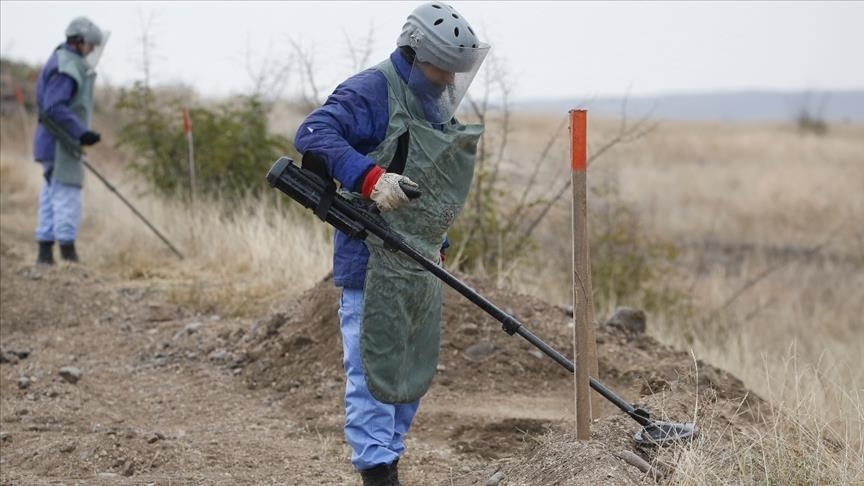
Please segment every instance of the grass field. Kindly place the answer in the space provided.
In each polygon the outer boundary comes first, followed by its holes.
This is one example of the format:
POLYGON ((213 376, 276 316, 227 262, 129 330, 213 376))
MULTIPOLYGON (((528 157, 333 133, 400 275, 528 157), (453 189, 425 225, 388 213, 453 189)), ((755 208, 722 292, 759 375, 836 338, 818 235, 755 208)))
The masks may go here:
MULTIPOLYGON (((595 188, 615 188, 588 205, 602 206, 610 196, 635 211, 644 238, 669 243, 678 248, 673 268, 662 281, 687 296, 690 313, 656 311, 649 316, 649 332, 671 345, 692 350, 695 356, 738 375, 756 393, 772 401, 788 420, 778 422, 774 434, 753 439, 774 455, 777 467, 806 467, 791 463, 810 438, 804 432, 818 430, 842 443, 850 455, 861 454, 864 434, 864 369, 858 360, 864 341, 864 141, 863 126, 833 126, 825 137, 801 134, 790 124, 735 124, 664 122, 640 139, 616 146, 590 167, 589 184, 595 188)), ((106 147, 93 150, 92 161, 119 182, 120 189, 188 255, 181 263, 92 177, 85 188, 85 216, 79 248, 88 264, 163 288, 182 305, 234 315, 257 315, 278 299, 293 297, 323 278, 330 268, 330 236, 320 223, 294 212, 282 212, 251 198, 229 217, 215 204, 183 209, 146 195, 119 166, 124 156, 110 147, 110 133, 106 147)), ((571 297, 569 199, 560 200, 537 230, 538 250, 516 263, 501 284, 564 305, 571 297)), ((27 235, 33 229, 40 178, 37 167, 28 160, 26 136, 14 120, 3 120, 2 179, 3 230, 9 234, 27 235)), ((536 115, 518 115, 512 121, 513 131, 502 169, 511 190, 521 191, 519 174, 531 165, 562 119, 536 115)), ((543 195, 569 177, 565 125, 534 191, 543 195)), ((684 484, 710 484, 711 457, 703 452, 686 455, 684 484)), ((595 149, 618 131, 618 121, 589 119, 589 143, 595 149)), ((598 320, 618 305, 641 306, 640 302, 613 302, 597 310, 598 320)), ((830 466, 839 480, 853 460, 830 466)))

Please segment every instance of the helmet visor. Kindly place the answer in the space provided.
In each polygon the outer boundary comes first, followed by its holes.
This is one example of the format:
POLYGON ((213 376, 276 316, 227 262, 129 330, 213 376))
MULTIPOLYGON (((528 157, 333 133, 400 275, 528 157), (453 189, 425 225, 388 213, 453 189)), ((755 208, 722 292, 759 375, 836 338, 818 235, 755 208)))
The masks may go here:
POLYGON ((434 53, 418 51, 408 79, 408 86, 418 101, 423 114, 430 123, 437 124, 445 123, 452 119, 489 51, 490 46, 482 45, 476 48, 454 47, 438 47, 434 53))
POLYGON ((111 33, 110 31, 102 31, 101 39, 99 43, 94 45, 92 50, 85 58, 85 62, 89 65, 91 69, 95 69, 99 62, 104 51, 104 49, 110 37, 111 33))

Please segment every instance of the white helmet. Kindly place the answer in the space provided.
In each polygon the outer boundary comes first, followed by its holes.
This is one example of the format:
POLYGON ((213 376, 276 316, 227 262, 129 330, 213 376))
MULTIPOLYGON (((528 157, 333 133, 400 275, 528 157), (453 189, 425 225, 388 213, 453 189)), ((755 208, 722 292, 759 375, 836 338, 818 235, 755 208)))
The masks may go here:
POLYGON ((452 6, 436 1, 418 6, 408 17, 397 42, 397 47, 408 46, 415 50, 417 60, 430 63, 449 72, 467 72, 476 68, 477 50, 489 47, 481 43, 470 25, 452 6))
POLYGON ((453 7, 437 1, 418 6, 408 17, 397 42, 398 47, 410 47, 414 52, 414 59, 407 83, 420 102, 426 119, 433 123, 444 123, 452 118, 489 51, 490 46, 480 42, 471 26, 453 7), (449 75, 428 77, 426 64, 430 64, 449 75))
POLYGON ((94 46, 101 45, 103 41, 103 34, 100 28, 94 23, 86 17, 77 17, 71 21, 66 29, 65 34, 67 38, 72 37, 80 37, 84 42, 94 46))

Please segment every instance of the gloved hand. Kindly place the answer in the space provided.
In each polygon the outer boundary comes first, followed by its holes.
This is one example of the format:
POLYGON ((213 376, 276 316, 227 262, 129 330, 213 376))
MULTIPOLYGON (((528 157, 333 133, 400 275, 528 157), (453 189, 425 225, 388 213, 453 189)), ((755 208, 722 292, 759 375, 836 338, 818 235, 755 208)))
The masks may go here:
POLYGON ((407 177, 400 174, 392 173, 384 173, 378 179, 371 192, 370 198, 375 201, 381 212, 386 212, 391 211, 406 203, 410 200, 403 190, 399 186, 400 183, 416 187, 420 187, 407 177))
POLYGON ((101 141, 101 135, 97 132, 92 131, 88 130, 82 134, 79 138, 79 140, 82 146, 91 146, 101 141))

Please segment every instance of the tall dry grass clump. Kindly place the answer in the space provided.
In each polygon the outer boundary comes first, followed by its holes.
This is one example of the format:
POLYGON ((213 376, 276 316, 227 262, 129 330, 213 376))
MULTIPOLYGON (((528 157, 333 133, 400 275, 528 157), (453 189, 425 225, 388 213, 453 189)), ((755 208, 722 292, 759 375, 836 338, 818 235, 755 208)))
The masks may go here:
POLYGON ((792 347, 783 363, 765 363, 762 372, 768 381, 767 393, 773 398, 753 423, 744 420, 731 425, 722 420, 714 422, 722 425, 704 430, 692 442, 675 446, 661 452, 658 458, 658 464, 675 464, 668 485, 697 486, 721 484, 740 485, 762 484, 779 485, 839 485, 864 483, 864 409, 860 390, 851 390, 829 377, 828 371, 802 364, 792 347), (825 414, 825 403, 842 403, 853 410, 852 415, 830 417, 825 414))

